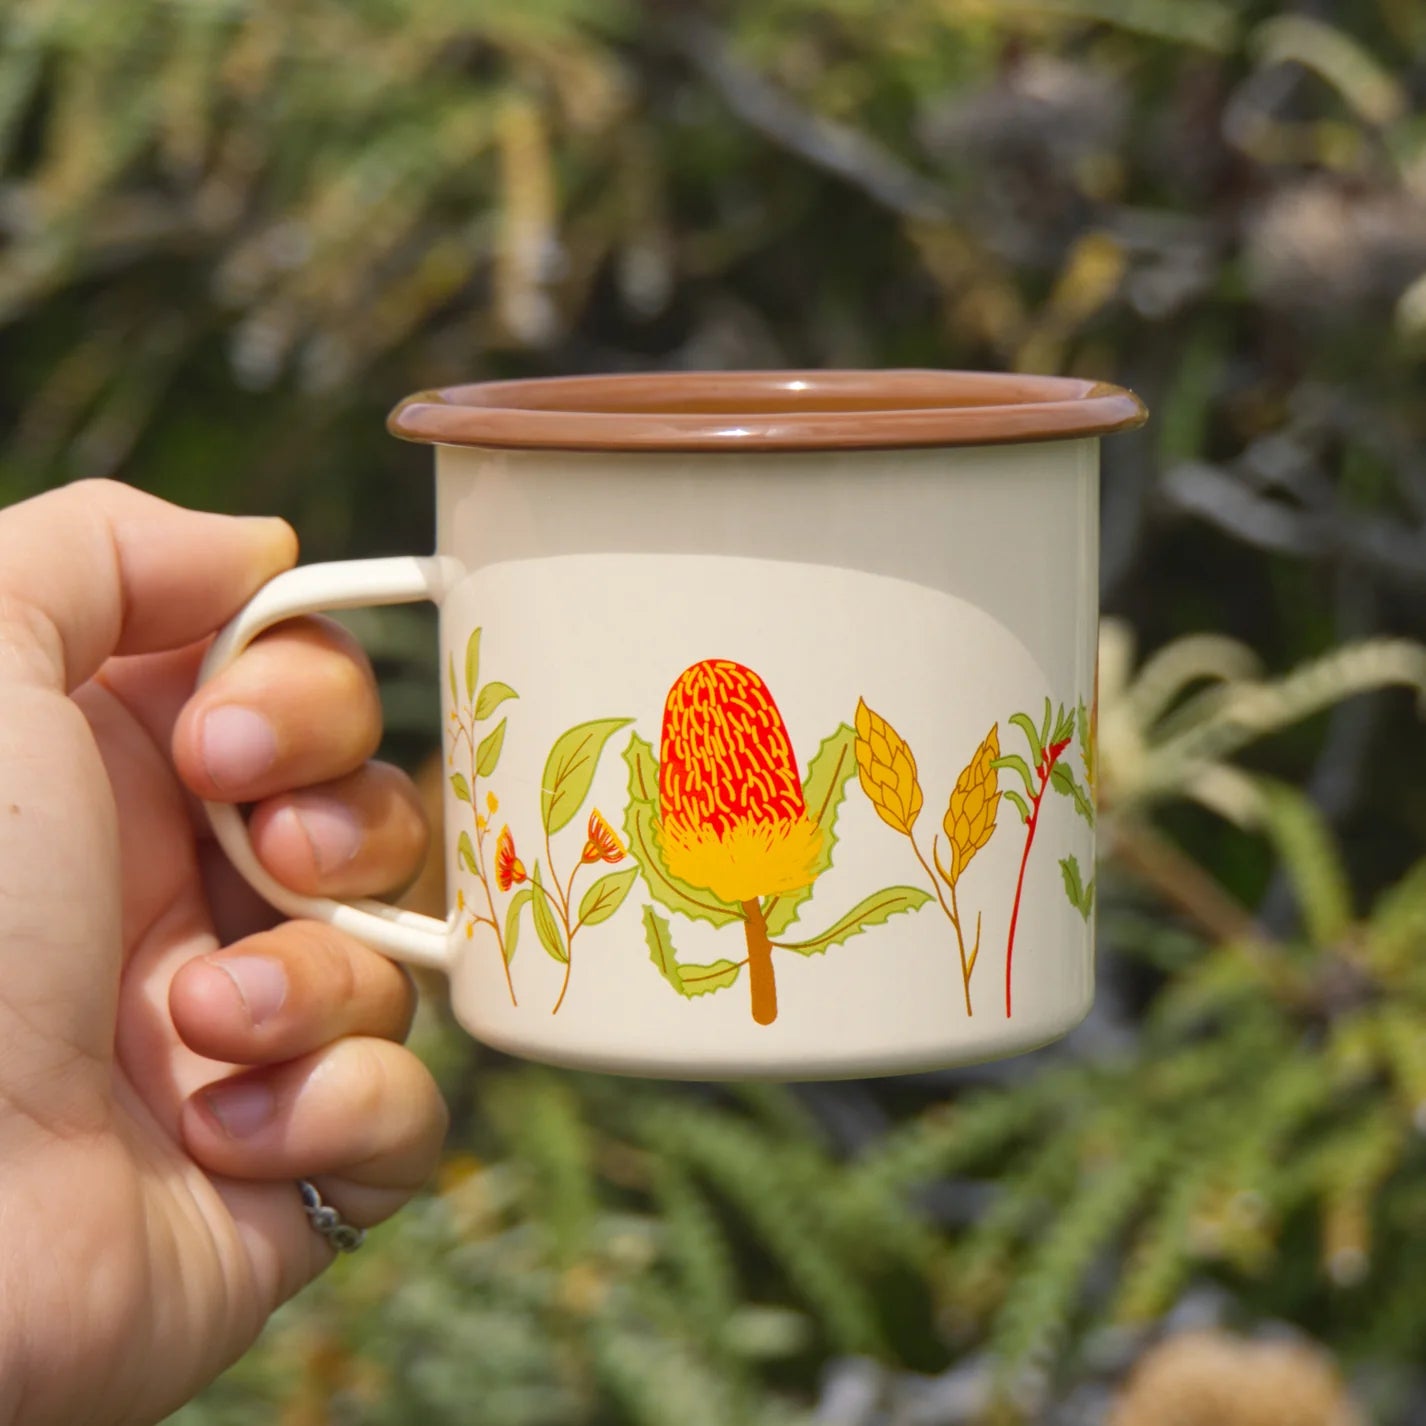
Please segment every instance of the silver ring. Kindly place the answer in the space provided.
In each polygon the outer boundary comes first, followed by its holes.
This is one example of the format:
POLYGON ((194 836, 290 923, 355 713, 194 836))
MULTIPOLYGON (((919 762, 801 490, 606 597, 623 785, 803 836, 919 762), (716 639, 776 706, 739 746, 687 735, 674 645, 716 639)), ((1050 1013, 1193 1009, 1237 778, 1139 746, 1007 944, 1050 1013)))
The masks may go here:
POLYGON ((344 1221, 334 1208, 324 1203, 315 1186, 309 1180, 299 1179, 297 1183, 301 1196, 304 1209, 313 1228, 338 1252, 353 1252, 363 1244, 365 1231, 344 1221))

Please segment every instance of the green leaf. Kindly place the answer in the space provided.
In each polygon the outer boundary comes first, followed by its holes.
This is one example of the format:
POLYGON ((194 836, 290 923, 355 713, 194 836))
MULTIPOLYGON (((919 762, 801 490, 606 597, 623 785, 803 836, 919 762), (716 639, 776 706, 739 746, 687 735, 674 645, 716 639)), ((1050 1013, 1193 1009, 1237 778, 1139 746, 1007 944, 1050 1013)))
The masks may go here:
POLYGON ((1053 713, 1053 705, 1050 697, 1046 695, 1044 713, 1039 734, 1039 742, 1043 745, 1049 741, 1051 734, 1050 730, 1053 713))
POLYGON ((1288 785, 1261 779, 1267 831, 1278 852, 1303 914, 1306 930, 1318 947, 1336 944, 1347 932, 1353 920, 1351 891, 1339 851, 1319 810, 1303 793, 1288 785))
POLYGON ((1087 794, 1077 781, 1071 768, 1065 762, 1057 762, 1051 772, 1051 784, 1058 793, 1073 799, 1075 810, 1090 826, 1094 825, 1095 811, 1092 803, 1087 794))
POLYGON ((1089 709, 1082 698, 1078 702, 1077 717, 1077 729, 1079 739, 1082 749, 1089 752, 1091 735, 1089 709))
POLYGON ((463 831, 459 834, 457 848, 457 859, 459 865, 464 865, 469 872, 475 875, 479 874, 473 842, 468 832, 463 831))
POLYGON ((652 896, 667 909, 695 920, 700 919, 719 927, 743 919, 740 908, 721 901, 710 892, 696 888, 672 875, 665 865, 657 831, 659 814, 658 793, 658 771, 651 744, 634 732, 623 756, 629 768, 629 802, 625 815, 624 828, 629 845, 652 896))
POLYGON ((558 738, 552 748, 544 768, 541 787, 541 815, 546 832, 552 834, 559 831, 575 817, 589 792, 602 751, 609 737, 632 722, 629 718, 593 720, 573 727, 558 738))
POLYGON ((477 627, 471 632, 466 645, 464 667, 467 701, 475 699, 478 677, 481 634, 481 628, 477 627))
POLYGON ((536 861, 532 869, 531 880, 533 888, 531 895, 531 909, 536 934, 546 952, 559 963, 564 964, 568 962, 568 954, 560 927, 555 917, 549 901, 549 894, 544 890, 541 875, 540 863, 536 861))
POLYGON ((836 839, 835 822, 849 781, 856 772, 855 749, 856 731, 844 722, 823 742, 809 763, 803 793, 808 815, 820 827, 822 838, 818 854, 811 864, 813 879, 804 887, 769 898, 763 907, 769 934, 776 935, 797 919, 800 907, 811 897, 816 878, 830 868, 836 839))
POLYGON ((1092 909, 1094 893, 1094 878, 1086 886, 1082 880, 1082 876, 1076 857, 1071 855, 1062 859, 1059 863, 1067 896, 1071 904, 1087 922, 1092 909))
POLYGON ((1022 797, 1012 789, 1003 789, 1004 795, 1014 804, 1018 811, 1023 824, 1028 824, 1030 817, 1030 809, 1022 797))
POLYGON ((1035 762, 1038 766, 1044 755, 1044 743, 1033 721, 1029 715, 1024 713, 1018 713, 1011 716, 1009 721, 1019 727, 1025 735, 1030 746, 1035 762))
POLYGON ((1027 792, 1032 799, 1036 794, 1036 786, 1031 773, 1031 769, 1023 758, 1016 754, 1010 754, 991 761, 991 767, 998 769, 1010 769, 1018 773, 1025 785, 1027 792))
POLYGON ((680 965, 676 959, 668 921, 656 913, 652 906, 645 906, 643 918, 650 959, 667 982, 683 997, 692 998, 731 986, 738 978, 741 968, 740 963, 724 960, 706 964, 680 965))
POLYGON ((1067 742, 1074 736, 1074 713, 1064 705, 1060 705, 1051 741, 1055 743, 1067 742))
POLYGON ((471 803, 471 793, 469 785, 465 777, 458 772, 450 775, 450 781, 455 795, 457 799, 466 803, 471 803))
POLYGON ((518 698, 518 694, 507 684, 498 681, 488 683, 481 689, 474 708, 474 720, 481 721, 487 719, 501 703, 509 699, 518 698))
POLYGON ((714 992, 729 987, 737 981, 742 967, 741 963, 721 959, 711 963, 680 964, 679 969, 682 994, 691 998, 714 992))
POLYGON ((628 894, 638 875, 638 866, 632 866, 625 870, 609 874, 601 878, 589 887, 582 899, 579 908, 578 923, 584 925, 595 925, 607 920, 616 912, 628 894))
POLYGON ((1075 779, 1074 772, 1068 763, 1055 763, 1050 772, 1050 785, 1062 797, 1072 797, 1074 801, 1074 809, 1090 826, 1094 826, 1094 804, 1089 799, 1089 795, 1075 779))
POLYGON ((494 772, 501 754, 507 723, 507 719, 502 719, 491 732, 478 745, 476 760, 476 771, 479 776, 488 777, 494 772))
POLYGON ((930 893, 912 886, 897 886, 885 889, 866 898, 821 935, 806 941, 794 943, 776 943, 778 949, 789 950, 804 955, 822 954, 832 946, 841 944, 869 927, 881 924, 894 915, 918 910, 932 899, 930 893))
POLYGON ((456 674, 453 653, 449 653, 448 658, 448 665, 449 683, 453 709, 458 709, 460 704, 456 674))
POLYGON ((512 898, 506 914, 504 948, 504 957, 507 964, 513 960, 517 948, 520 930, 520 920, 522 909, 534 899, 534 893, 530 887, 523 887, 512 898))

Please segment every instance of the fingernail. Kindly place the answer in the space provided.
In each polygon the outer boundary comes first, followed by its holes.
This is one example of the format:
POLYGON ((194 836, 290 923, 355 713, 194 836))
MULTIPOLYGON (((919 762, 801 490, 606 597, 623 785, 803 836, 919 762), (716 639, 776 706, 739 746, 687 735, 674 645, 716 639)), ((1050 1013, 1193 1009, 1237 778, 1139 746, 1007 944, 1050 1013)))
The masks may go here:
POLYGON ((292 802, 290 807, 299 827, 309 843, 318 872, 326 876, 349 864, 355 857, 362 844, 364 829, 346 805, 333 799, 314 796, 305 796, 292 802))
POLYGON ((225 705, 212 710, 204 716, 201 727, 200 750, 205 770, 219 789, 243 791, 272 766, 276 759, 277 749, 275 734, 267 719, 253 710, 238 705, 225 705))
POLYGON ((252 1135, 271 1118, 275 1107, 275 1096, 266 1085, 258 1081, 244 1081, 225 1084, 206 1091, 204 1097, 207 1107, 230 1137, 240 1138, 252 1135))
POLYGON ((279 1010, 284 1003, 288 987, 287 978, 282 963, 267 957, 238 955, 209 960, 209 964, 220 970, 230 978, 243 1002, 253 1026, 259 1026, 279 1010))

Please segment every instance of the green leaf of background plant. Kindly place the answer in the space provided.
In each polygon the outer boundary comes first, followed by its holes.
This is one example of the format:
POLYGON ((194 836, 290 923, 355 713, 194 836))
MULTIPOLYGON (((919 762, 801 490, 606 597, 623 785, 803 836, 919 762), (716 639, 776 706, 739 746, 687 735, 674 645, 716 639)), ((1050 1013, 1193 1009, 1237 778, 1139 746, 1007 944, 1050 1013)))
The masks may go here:
POLYGON ((478 869, 473 842, 468 832, 463 831, 459 834, 457 848, 457 859, 459 865, 464 865, 471 874, 478 875, 478 869))
POLYGON ((578 921, 585 926, 596 925, 610 918, 619 908, 638 876, 638 868, 636 864, 622 871, 608 874, 591 885, 583 896, 579 908, 578 921))
POLYGON ((656 828, 659 816, 657 763, 650 744, 634 732, 623 756, 629 768, 629 803, 625 813, 624 829, 628 843, 651 894, 665 908, 692 919, 701 919, 715 926, 723 926, 742 919, 741 909, 721 901, 709 891, 698 889, 672 875, 665 865, 656 828))
POLYGON ((469 635, 466 646, 464 664, 465 684, 467 700, 474 700, 478 680, 481 628, 477 627, 469 635))
POLYGON ((646 940, 650 953, 650 959, 663 977, 681 996, 691 998, 728 987, 738 979, 741 964, 727 960, 720 960, 712 963, 681 966, 676 959, 669 922, 655 912, 652 906, 645 906, 643 917, 646 940))
POLYGON ((897 886, 884 889, 866 898, 822 934, 807 941, 794 943, 778 943, 776 948, 804 955, 822 954, 832 946, 841 944, 869 927, 881 924, 894 915, 918 910, 932 899, 930 893, 912 886, 897 886))
POLYGON ((628 718, 592 720, 569 729, 556 740, 547 759, 541 782, 541 812, 543 825, 547 833, 557 833, 575 817, 589 792, 603 748, 612 734, 634 721, 628 718))
MULTIPOLYGON (((1021 728, 1031 748, 1034 759, 1038 765, 1044 755, 1044 745, 1043 740, 1033 721, 1029 715, 1024 713, 1016 713, 1010 717, 1009 722, 1021 728)), ((1045 733, 1048 734, 1048 719, 1045 733)))
POLYGON ((520 920, 522 909, 534 899, 534 893, 528 886, 519 890, 512 899, 506 913, 504 945, 504 959, 508 965, 513 960, 518 943, 520 928, 520 920))
POLYGON ((856 771, 855 750, 856 731, 844 722, 821 744, 809 763, 803 793, 808 815, 820 827, 822 838, 818 854, 811 864, 813 879, 804 887, 769 898, 763 907, 769 935, 777 935, 797 919, 801 906, 812 896, 816 878, 830 868, 836 839, 835 830, 837 815, 849 781, 856 771))
POLYGON ((1264 799, 1265 827, 1277 850, 1301 910, 1306 930, 1316 945, 1324 947, 1338 942, 1350 928, 1353 918, 1351 892, 1341 855, 1320 812, 1304 794, 1289 785, 1262 779, 1257 783, 1264 799))
POLYGON ((469 785, 465 777, 459 773, 454 773, 449 777, 455 795, 457 799, 469 804, 471 800, 471 793, 469 785))
POLYGON ((551 957, 561 964, 568 963, 568 954, 560 927, 550 906, 548 895, 544 890, 541 875, 540 863, 535 861, 531 875, 533 890, 531 894, 531 908, 535 931, 543 947, 551 957))
POLYGON ((1024 758, 1016 754, 1010 754, 991 761, 991 767, 998 769, 1009 769, 1015 771, 1021 778, 1025 785, 1027 793, 1033 798, 1036 792, 1036 787, 1029 767, 1024 758))
POLYGON ((516 691, 506 683, 495 681, 486 684, 480 691, 475 703, 474 714, 475 721, 482 721, 488 718, 500 704, 508 699, 518 698, 516 691))
POLYGON ((491 732, 478 745, 476 760, 476 771, 479 776, 488 777, 493 773, 498 763, 503 746, 507 720, 503 718, 491 732))

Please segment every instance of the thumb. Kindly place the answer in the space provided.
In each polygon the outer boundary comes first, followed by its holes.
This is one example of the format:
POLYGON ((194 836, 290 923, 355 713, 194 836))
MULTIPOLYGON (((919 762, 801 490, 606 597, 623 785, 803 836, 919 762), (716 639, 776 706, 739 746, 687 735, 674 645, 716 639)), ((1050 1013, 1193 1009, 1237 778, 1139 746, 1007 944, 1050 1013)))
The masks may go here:
POLYGON ((90 481, 71 485, 0 512, 0 683, 33 683, 68 692, 91 677, 109 656, 179 647, 204 637, 226 621, 263 582, 295 561, 297 540, 283 520, 231 517, 187 510, 113 481, 90 481))

